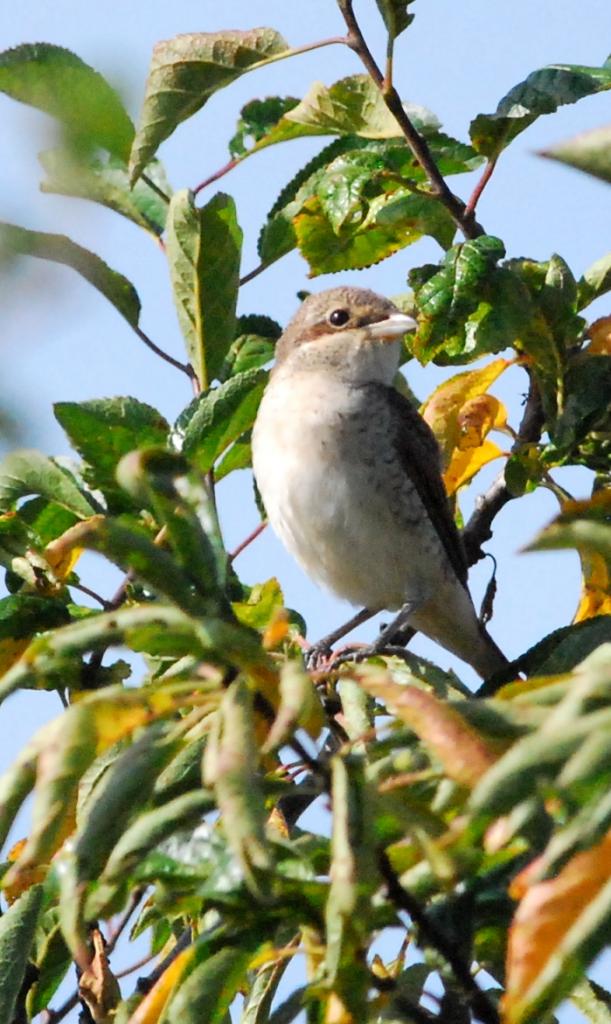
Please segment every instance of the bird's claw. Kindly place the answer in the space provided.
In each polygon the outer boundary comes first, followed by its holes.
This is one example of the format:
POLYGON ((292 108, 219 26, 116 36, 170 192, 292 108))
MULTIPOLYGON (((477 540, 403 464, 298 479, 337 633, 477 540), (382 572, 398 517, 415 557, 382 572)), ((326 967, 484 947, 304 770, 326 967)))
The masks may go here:
POLYGON ((349 661, 360 661, 369 656, 371 649, 360 644, 347 645, 334 652, 329 645, 320 643, 313 646, 306 655, 306 668, 310 671, 330 671, 342 664, 349 661))

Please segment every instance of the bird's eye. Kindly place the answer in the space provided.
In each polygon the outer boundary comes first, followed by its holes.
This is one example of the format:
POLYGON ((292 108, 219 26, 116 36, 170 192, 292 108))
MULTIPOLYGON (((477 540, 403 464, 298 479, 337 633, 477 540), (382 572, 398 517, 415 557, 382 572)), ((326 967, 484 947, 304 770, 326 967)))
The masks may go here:
POLYGON ((330 314, 328 318, 329 323, 335 327, 340 327, 346 324, 350 318, 350 315, 348 311, 344 309, 335 309, 330 314))

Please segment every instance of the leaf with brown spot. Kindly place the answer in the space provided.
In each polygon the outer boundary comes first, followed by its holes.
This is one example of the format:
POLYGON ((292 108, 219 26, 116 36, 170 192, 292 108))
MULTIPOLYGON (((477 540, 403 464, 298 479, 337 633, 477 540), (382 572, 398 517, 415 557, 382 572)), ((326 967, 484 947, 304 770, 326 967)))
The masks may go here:
POLYGON ((541 1020, 568 994, 609 938, 611 907, 611 831, 602 842, 588 850, 576 854, 555 877, 531 881, 533 874, 541 872, 542 862, 532 864, 514 880, 512 894, 520 896, 525 889, 509 932, 506 991, 503 1001, 503 1024, 525 1024, 541 1020))
POLYGON ((364 676, 358 680, 370 694, 384 702, 389 711, 410 727, 439 761, 450 778, 469 788, 474 787, 497 760, 499 755, 489 744, 456 710, 424 690, 412 685, 403 686, 393 682, 387 677, 381 675, 378 679, 364 676))

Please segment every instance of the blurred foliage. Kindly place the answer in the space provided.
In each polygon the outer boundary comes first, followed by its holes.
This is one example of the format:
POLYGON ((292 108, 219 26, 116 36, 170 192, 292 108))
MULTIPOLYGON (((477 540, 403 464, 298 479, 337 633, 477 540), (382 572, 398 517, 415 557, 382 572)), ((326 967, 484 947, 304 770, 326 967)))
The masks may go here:
MULTIPOLYGON (((372 67, 353 27, 351 2, 337 0, 368 71, 326 86, 316 82, 304 97, 255 98, 242 109, 225 171, 269 146, 304 136, 334 136, 274 200, 258 241, 263 268, 297 247, 314 275, 369 266, 429 235, 444 250, 439 264, 414 267, 402 304, 419 318, 409 353, 421 360, 462 365, 491 356, 438 387, 421 409, 442 446, 446 487, 452 498, 489 462, 497 459, 506 500, 546 486, 559 498, 559 515, 531 546, 576 548, 584 570, 574 621, 525 652, 504 684, 491 680, 474 696, 457 677, 409 653, 313 672, 303 666, 303 619, 287 609, 277 580, 245 587, 224 547, 214 501, 215 480, 250 465, 250 435, 280 327, 263 313, 236 318, 242 236, 234 200, 221 192, 199 206, 197 192, 171 189, 156 153, 160 145, 217 90, 264 63, 291 58, 289 46, 273 28, 183 35, 156 45, 137 129, 108 83, 74 54, 51 44, 24 45, 0 55, 0 90, 57 118, 65 131, 66 147, 42 154, 43 190, 90 199, 129 219, 164 244, 187 363, 164 354, 139 328, 140 301, 130 282, 67 237, 4 224, 0 235, 5 259, 26 255, 67 264, 85 277, 151 347, 194 383, 196 395, 172 425, 151 407, 129 397, 56 404, 55 413, 78 457, 71 465, 38 452, 15 451, 0 466, 0 556, 10 595, 0 601, 0 700, 21 688, 59 691, 66 710, 35 736, 0 782, 0 835, 4 841, 26 796, 35 793, 31 832, 8 853, 1 872, 7 908, 0 918, 0 1018, 8 1024, 27 1021, 51 1006, 58 986, 75 961, 83 1021, 122 1024, 225 1022, 238 1004, 243 1024, 287 1024, 304 1010, 309 1024, 412 1021, 543 1022, 566 995, 594 1022, 611 1021, 610 997, 585 974, 611 933, 611 685, 610 320, 587 321, 588 304, 611 289, 611 255, 596 261, 579 282, 559 254, 546 261, 507 258, 502 240, 485 234, 468 208, 439 183, 487 162, 487 176, 504 147, 539 116, 611 86, 611 67, 561 66, 537 70, 502 99, 495 113, 473 118, 470 143, 448 137, 430 110, 396 105, 392 84, 372 67), (81 603, 80 555, 93 549, 126 573, 119 592, 95 609, 81 603), (528 373, 536 424, 512 425, 490 386, 513 363, 528 373), (111 967, 112 951, 129 924, 131 939, 147 933, 153 965, 136 986, 119 988, 111 967), (593 497, 576 503, 557 486, 552 471, 569 464, 593 470, 593 497), (331 835, 298 826, 302 812, 322 795, 331 811, 331 835), (307 963, 303 986, 287 990, 283 973, 297 955, 307 963), (373 944, 389 929, 402 929, 394 955, 379 956, 373 944), (113 652, 121 646, 143 657, 136 673, 113 652), (429 1010, 425 998, 434 971, 443 993, 429 1010)), ((547 154, 607 178, 608 131, 547 154)), ((392 46, 414 17, 411 0, 376 0, 392 46)))

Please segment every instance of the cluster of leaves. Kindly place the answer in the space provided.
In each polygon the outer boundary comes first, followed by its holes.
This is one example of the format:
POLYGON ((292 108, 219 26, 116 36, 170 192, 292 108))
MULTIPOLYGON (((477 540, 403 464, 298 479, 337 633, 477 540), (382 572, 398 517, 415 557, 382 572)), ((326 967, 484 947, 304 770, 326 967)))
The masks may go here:
MULTIPOLYGON (((429 234, 444 248, 442 262, 412 270, 407 305, 419 314, 411 355, 459 365, 492 354, 484 368, 459 372, 422 407, 443 448, 446 489, 453 496, 490 460, 506 458, 502 480, 507 497, 549 485, 561 499, 561 515, 535 544, 579 549, 585 586, 573 624, 544 639, 514 666, 526 677, 486 696, 473 696, 457 677, 411 655, 309 674, 301 661, 302 619, 288 612, 275 579, 250 589, 241 583, 224 548, 214 504, 214 482, 250 464, 250 433, 280 327, 264 315, 236 316, 242 238, 234 202, 222 192, 200 207, 192 190, 172 191, 156 155, 159 145, 216 91, 261 64, 287 58, 294 52, 274 29, 180 36, 156 46, 138 130, 105 80, 72 53, 52 45, 23 46, 0 55, 0 90, 59 119, 66 145, 42 156, 44 190, 93 200, 132 220, 165 248, 187 362, 166 355, 139 327, 140 301, 131 283, 71 239, 5 224, 1 241, 10 254, 35 256, 72 266, 110 301, 145 343, 189 378, 197 394, 174 424, 132 397, 57 404, 54 411, 80 459, 70 464, 36 452, 14 452, 0 466, 0 555, 10 595, 0 601, 0 700, 21 688, 56 690, 66 698, 66 711, 37 734, 0 782, 0 834, 4 840, 27 794, 35 790, 32 830, 9 854, 1 879, 9 907, 0 920, 1 1020, 29 1020, 48 1007, 73 960, 81 972, 78 993, 88 1021, 145 1024, 177 1020, 221 1023, 240 994, 243 1024, 287 1024, 303 1009, 313 1022, 499 1020, 512 1024, 543 1019, 566 994, 597 1021, 609 1020, 609 996, 585 979, 585 970, 609 938, 611 671, 609 445, 610 322, 587 326, 583 310, 611 287, 611 257, 604 257, 577 282, 563 258, 506 260, 502 242, 464 221, 466 240, 455 245, 456 209, 443 202, 371 74, 351 76, 328 87, 317 82, 303 99, 275 97, 246 104, 230 144, 230 167, 268 146, 306 135, 335 136, 279 195, 260 234, 260 257, 264 268, 297 246, 314 274, 366 267, 429 234), (516 360, 528 370, 538 410, 537 430, 517 435, 489 387, 516 360), (132 938, 148 932, 156 968, 123 998, 107 957, 135 909, 132 938), (75 569, 82 551, 95 550, 126 573, 121 589, 97 611, 78 600, 85 588, 75 569), (549 475, 566 463, 587 465, 597 476, 592 500, 571 503, 549 475), (301 813, 320 796, 331 802, 332 836, 298 827, 301 813), (307 984, 287 992, 281 976, 297 955, 306 960, 307 984), (383 958, 374 951, 378 935, 399 926, 406 940, 383 958), (424 1008, 428 980, 435 971, 444 989, 437 1014, 424 1008), (143 659, 128 686, 130 664, 104 656, 121 646, 143 659), (492 429, 512 436, 510 456, 487 436, 492 429), (488 972, 488 992, 472 976, 473 961, 488 972), (98 922, 123 918, 105 942, 98 922)), ((493 164, 507 144, 539 115, 611 86, 610 64, 598 68, 559 66, 537 71, 502 100, 496 113, 474 118, 470 144, 448 137, 429 111, 403 110, 442 177, 493 164)), ((410 0, 376 0, 392 41, 411 23, 410 0)))

